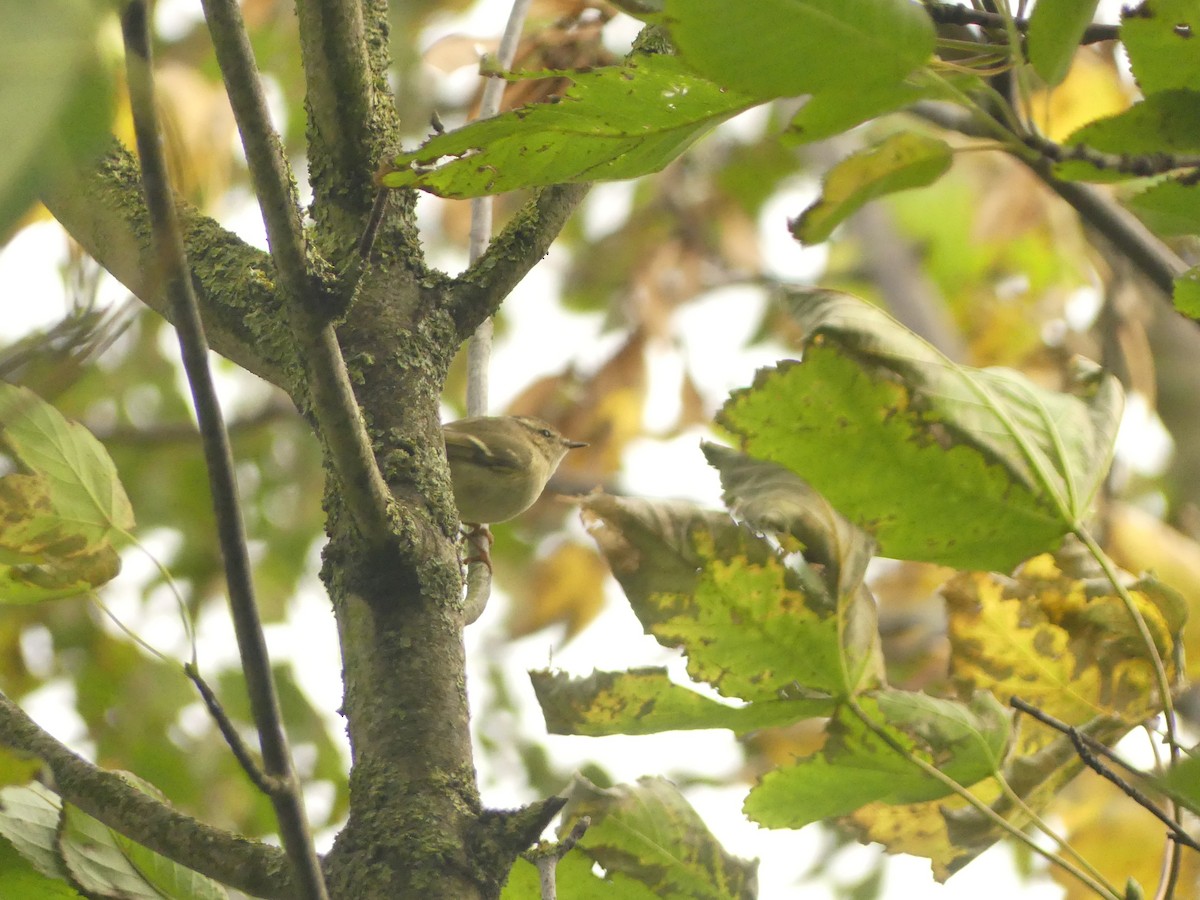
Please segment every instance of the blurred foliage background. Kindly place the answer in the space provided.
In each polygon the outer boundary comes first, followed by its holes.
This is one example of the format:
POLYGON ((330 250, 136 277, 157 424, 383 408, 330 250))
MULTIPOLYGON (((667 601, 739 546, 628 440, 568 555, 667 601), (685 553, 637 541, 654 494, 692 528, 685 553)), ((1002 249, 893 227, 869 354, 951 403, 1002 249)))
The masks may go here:
MULTIPOLYGON (((823 246, 802 249, 786 226, 816 194, 821 172, 860 142, 895 127, 886 117, 829 144, 790 148, 777 138, 798 104, 782 101, 729 122, 658 176, 596 188, 541 268, 516 291, 499 317, 492 393, 504 411, 540 415, 591 447, 568 457, 553 485, 561 492, 675 493, 715 503, 717 485, 696 447, 729 389, 748 382, 756 365, 787 355, 797 336, 769 299, 776 284, 822 283, 874 300, 960 362, 1016 367, 1048 387, 1065 385, 1073 355, 1083 354, 1118 372, 1135 399, 1104 513, 1111 553, 1135 569, 1155 569, 1196 607, 1200 587, 1200 422, 1193 405, 1200 394, 1200 333, 1169 310, 1120 258, 1090 239, 1077 215, 1023 166, 997 154, 959 153, 947 178, 866 206, 823 246)), ((0 275, 7 319, 0 356, 0 377, 26 385, 92 430, 112 454, 137 514, 139 535, 172 574, 201 627, 201 665, 237 722, 249 722, 224 611, 219 556, 192 414, 166 323, 123 297, 121 289, 31 207, 6 233, 0 275), (25 271, 47 259, 59 260, 62 292, 27 290, 25 271)), ((141 651, 93 604, 74 599, 0 614, 0 687, 105 766, 134 770, 202 820, 252 835, 271 831, 270 806, 252 790, 178 669, 141 651)), ((500 595, 471 636, 484 788, 514 801, 558 791, 576 767, 605 784, 602 742, 561 754, 545 738, 514 660, 519 652, 586 668, 634 625, 616 608, 608 571, 568 505, 548 499, 520 521, 499 527, 493 555, 500 595)), ((317 827, 333 828, 346 813, 345 750, 336 713, 337 683, 315 693, 293 669, 308 653, 329 650, 309 626, 322 600, 315 573, 322 536, 321 473, 317 444, 284 396, 228 363, 219 361, 263 614, 281 660, 277 675, 317 827)), ((260 244, 262 235, 228 105, 198 5, 158 4, 158 83, 175 183, 182 198, 260 244)), ((448 128, 466 121, 477 101, 479 53, 495 45, 503 4, 421 0, 392 6, 393 84, 409 147, 431 134, 434 114, 448 128)), ((875 568, 873 582, 893 682, 917 689, 943 679, 947 651, 940 588, 947 572, 908 563, 875 568)), ((516 68, 577 68, 610 63, 624 53, 637 25, 599 1, 535 0, 516 68)), ((1159 837, 1140 811, 1085 774, 1059 809, 1073 842, 1098 842, 1097 864, 1153 882, 1159 837)), ((245 0, 243 10, 295 173, 305 172, 302 82, 293 7, 278 0, 245 0)), ((1137 94, 1110 43, 1082 49, 1065 83, 1034 101, 1052 137, 1129 105, 1137 94)), ((128 550, 124 574, 100 598, 128 627, 181 661, 189 653, 162 578, 136 550, 128 550)), ((469 204, 421 196, 418 206, 426 250, 435 264, 457 271, 465 265, 469 204)), ((736 784, 811 748, 812 733, 795 728, 749 737, 731 779, 736 784)), ((103 33, 86 77, 101 69, 108 128, 132 144, 115 39, 103 33)), ((808 876, 828 875, 844 896, 869 896, 883 884, 878 860, 850 880, 833 873, 845 836, 829 834, 808 876)), ((668 775, 684 785, 713 780, 702 761, 670 749, 668 775)), ((509 107, 552 97, 563 85, 548 79, 518 83, 506 96, 509 107)), ((463 411, 463 372, 455 370, 444 401, 448 419, 463 411)), ((502 224, 524 198, 499 197, 496 221, 502 224)), ((1200 658, 1192 625, 1189 658, 1200 658)))

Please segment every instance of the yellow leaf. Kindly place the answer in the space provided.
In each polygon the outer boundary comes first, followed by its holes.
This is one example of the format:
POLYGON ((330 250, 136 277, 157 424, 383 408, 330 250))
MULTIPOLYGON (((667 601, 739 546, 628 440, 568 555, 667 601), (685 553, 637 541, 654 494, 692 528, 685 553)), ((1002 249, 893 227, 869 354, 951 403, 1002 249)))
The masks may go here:
POLYGON ((1096 119, 1115 114, 1129 107, 1132 100, 1129 90, 1122 84, 1112 60, 1094 52, 1079 52, 1066 79, 1055 89, 1038 91, 1031 97, 1032 118, 1052 140, 1061 141, 1080 127, 1096 119))
MULTIPOLYGON (((1065 836, 1069 844, 1100 871, 1111 884, 1124 885, 1130 876, 1150 892, 1160 879, 1164 837, 1161 823, 1109 782, 1090 772, 1077 780, 1064 794, 1055 811, 1065 826, 1065 836)), ((1065 890, 1065 900, 1083 900, 1096 897, 1085 885, 1055 867, 1050 870, 1051 875, 1065 890)), ((1200 854, 1184 849, 1179 885, 1194 886, 1200 876, 1200 854)), ((1176 895, 1181 898, 1195 895, 1186 889, 1176 895)))
POLYGON ((603 606, 607 566, 591 548, 575 543, 565 543, 547 557, 534 563, 529 590, 524 592, 512 609, 508 621, 508 633, 514 638, 530 634, 555 623, 565 623, 567 639, 583 630, 595 617, 603 606))
MULTIPOLYGON (((952 580, 944 590, 948 607, 948 629, 952 647, 951 675, 963 685, 990 691, 1006 704, 1015 696, 1070 724, 1080 724, 1098 715, 1109 715, 1134 724, 1158 710, 1152 663, 1120 598, 1101 580, 1082 580, 1064 573, 1049 554, 1029 560, 1013 578, 983 573, 966 573, 952 580)), ((1176 627, 1156 596, 1131 584, 1130 593, 1159 645, 1158 649, 1173 676, 1171 635, 1176 627)), ((1020 753, 1032 753, 1046 744, 1054 735, 1045 729, 1026 728, 1021 730, 1020 753)))

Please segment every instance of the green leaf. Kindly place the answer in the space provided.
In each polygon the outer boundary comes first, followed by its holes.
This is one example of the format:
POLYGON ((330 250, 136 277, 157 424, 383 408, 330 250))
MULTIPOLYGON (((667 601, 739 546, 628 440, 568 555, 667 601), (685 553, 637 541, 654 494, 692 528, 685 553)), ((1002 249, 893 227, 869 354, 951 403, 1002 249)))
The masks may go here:
POLYGON ((161 896, 140 874, 114 840, 111 831, 102 823, 69 804, 63 807, 60 847, 66 864, 74 881, 86 892, 103 896, 118 896, 127 900, 161 900, 161 896))
POLYGON ((726 728, 739 735, 762 728, 788 725, 805 718, 828 715, 834 711, 834 702, 826 698, 803 698, 760 701, 740 706, 729 706, 672 682, 663 668, 641 668, 623 672, 596 672, 585 678, 573 678, 563 673, 536 671, 530 673, 535 693, 544 714, 548 733, 599 736, 616 734, 639 735, 675 730, 726 728))
POLYGON ((843 606, 819 582, 788 566, 770 544, 726 519, 680 505, 618 499, 601 495, 584 500, 585 519, 648 633, 665 646, 678 647, 688 655, 688 674, 717 688, 724 696, 749 701, 800 698, 826 702, 876 682, 880 670, 875 628, 846 628, 838 620, 871 621, 870 596, 855 595, 843 606))
POLYGON ((1008 719, 1003 709, 989 694, 978 694, 967 704, 907 692, 888 690, 859 697, 859 714, 845 706, 831 720, 823 750, 791 766, 769 772, 748 795, 743 809, 750 818, 770 827, 797 828, 827 818, 845 815, 869 803, 906 804, 936 799, 952 794, 951 788, 919 767, 910 756, 934 766, 962 786, 969 786, 997 772, 1009 734, 1008 719))
POLYGON ((593 71, 548 73, 572 78, 574 84, 557 103, 539 103, 470 124, 462 128, 430 139, 420 149, 395 157, 396 170, 383 176, 382 181, 388 187, 416 187, 442 196, 462 198, 559 183, 627 179, 660 170, 716 124, 755 104, 755 99, 717 85, 688 70, 676 57, 650 54, 624 66, 604 67, 593 71))
POLYGON ((1160 154, 1200 152, 1200 92, 1193 90, 1171 90, 1154 94, 1118 114, 1093 121, 1076 130, 1065 143, 1069 145, 1085 145, 1104 152, 1116 154, 1160 154))
POLYGON ((892 135, 875 145, 850 155, 831 168, 824 178, 821 197, 790 224, 793 235, 806 244, 820 243, 830 236, 835 227, 870 200, 894 192, 927 185, 935 181, 949 169, 952 159, 950 146, 938 139, 910 132, 892 135))
POLYGON ((1091 22, 1099 0, 1039 0, 1031 16, 1027 41, 1030 60, 1035 70, 1048 85, 1056 85, 1065 78, 1076 50, 1086 28, 1091 22))
POLYGON ((874 554, 874 542, 868 533, 849 522, 803 479, 784 466, 746 456, 716 444, 704 443, 702 449, 709 463, 720 471, 724 502, 736 518, 745 522, 758 532, 771 532, 791 535, 803 545, 805 558, 810 564, 820 566, 829 596, 850 596, 862 586, 867 565, 874 554))
POLYGON ((91 434, 27 390, 0 381, 0 441, 29 471, 0 477, 0 506, 6 511, 0 522, 0 565, 0 595, 0 602, 30 602, 75 594, 113 578, 119 569, 119 559, 110 542, 134 526, 132 510, 108 453, 91 434))
POLYGON ((1014 371, 957 366, 883 312, 849 295, 818 292, 791 296, 787 305, 805 332, 804 358, 761 371, 752 388, 735 392, 719 414, 719 421, 740 438, 744 452, 787 466, 825 495, 839 512, 874 535, 884 555, 967 568, 1009 570, 1023 559, 1049 548, 1084 519, 1111 459, 1123 402, 1120 386, 1108 375, 1087 386, 1087 399, 1042 390, 1014 371))
POLYGON ((30 898, 30 900, 76 900, 82 896, 63 880, 51 878, 37 871, 30 862, 23 858, 7 840, 0 840, 0 897, 11 898, 30 898))
MULTIPOLYGON (((129 839, 73 806, 67 803, 63 807, 59 835, 59 844, 63 858, 75 882, 86 891, 103 896, 117 896, 131 900, 225 900, 227 893, 219 884, 129 839)), ((158 796, 158 792, 149 784, 127 773, 121 773, 126 780, 145 792, 158 796)))
POLYGON ((0 834, 40 873, 48 878, 65 881, 70 877, 60 855, 58 840, 58 827, 62 803, 58 796, 39 784, 33 783, 23 787, 7 787, 0 791, 0 834))
MULTIPOLYGON (((656 895, 645 885, 619 871, 598 875, 593 871, 595 863, 578 849, 568 852, 556 865, 557 900, 656 900, 656 895)), ((529 900, 542 896, 538 872, 534 864, 521 857, 515 864, 501 895, 501 900, 529 900)))
POLYGON ((1177 88, 1194 89, 1200 84, 1200 54, 1196 49, 1196 42, 1200 37, 1200 9, 1194 0, 1144 0, 1140 4, 1125 6, 1122 11, 1121 38, 1129 57, 1131 68, 1139 86, 1146 95, 1177 88))
POLYGON ((1161 779, 1157 779, 1159 787, 1167 792, 1173 798, 1194 814, 1200 814, 1200 756, 1191 756, 1172 766, 1161 779))
POLYGON ((123 854, 142 880, 160 896, 177 900, 227 900, 228 894, 223 886, 211 879, 133 841, 116 831, 108 829, 108 833, 115 848, 123 854))
POLYGON ((740 559, 752 564, 765 562, 774 556, 774 548, 747 528, 736 524, 727 514, 700 510, 690 504, 596 495, 587 497, 581 505, 584 523, 599 546, 646 630, 687 609, 700 581, 700 569, 711 559, 740 559))
POLYGON ((1163 236, 1200 235, 1200 186, 1173 179, 1167 179, 1152 185, 1141 192, 1125 199, 1124 204, 1137 215, 1150 229, 1163 236))
POLYGON ((721 0, 667 0, 662 18, 683 61, 715 82, 761 99, 831 91, 847 91, 901 80, 929 59, 934 50, 935 32, 930 19, 919 6, 900 0, 756 0, 752 4, 721 0))
MULTIPOLYGON (((63 803, 59 797, 38 783, 22 787, 9 787, 0 791, 0 834, 42 875, 56 879, 71 879, 89 893, 103 897, 117 896, 131 900, 225 900, 227 893, 217 883, 131 841, 75 807, 63 803)), ((148 792, 158 794, 149 785, 126 773, 122 773, 132 784, 148 792)), ((5 885, 4 874, 0 872, 0 888, 5 885)), ((65 898, 75 893, 62 893, 65 898)), ((11 896, 43 896, 15 894, 11 896)))
POLYGON ((942 96, 935 86, 920 86, 909 81, 887 81, 859 87, 824 91, 814 94, 793 118, 783 137, 785 141, 798 144, 813 142, 837 135, 878 116, 902 109, 919 100, 942 96))
POLYGON ((1174 284, 1173 301, 1175 308, 1183 314, 1193 319, 1200 320, 1200 265, 1192 268, 1176 279, 1174 284))
POLYGON ((601 789, 577 776, 564 811, 564 827, 586 815, 592 822, 577 847, 611 874, 618 873, 646 885, 655 897, 671 900, 750 900, 757 895, 757 863, 744 861, 727 854, 674 785, 662 778, 642 778, 637 784, 601 789))
POLYGON ((110 122, 116 105, 111 67, 100 55, 98 36, 111 5, 105 0, 49 0, 40 4, 0 3, 0 121, 7 123, 4 154, 0 154, 0 239, 4 236, 48 185, 96 155, 110 139, 110 122))

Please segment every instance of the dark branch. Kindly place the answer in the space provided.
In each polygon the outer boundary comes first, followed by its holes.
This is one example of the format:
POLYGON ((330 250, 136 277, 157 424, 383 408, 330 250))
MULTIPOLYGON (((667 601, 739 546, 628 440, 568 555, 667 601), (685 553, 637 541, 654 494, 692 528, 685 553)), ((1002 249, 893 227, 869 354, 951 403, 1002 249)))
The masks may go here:
POLYGON ((1067 161, 1080 161, 1088 163, 1099 169, 1144 177, 1173 172, 1182 169, 1194 170, 1186 177, 1195 180, 1196 170, 1200 170, 1200 156, 1184 156, 1167 153, 1143 154, 1109 154, 1081 144, 1069 146, 1064 146, 1039 135, 1028 135, 1024 137, 1025 143, 1044 157, 1056 163, 1067 161))
POLYGON ((1013 707, 1029 715, 1038 721, 1067 736, 1071 741, 1080 760, 1099 775, 1117 786, 1120 790, 1166 825, 1171 838, 1179 844, 1200 851, 1200 845, 1176 822, 1146 795, 1101 762, 1096 754, 1104 755, 1131 771, 1136 771, 1119 759, 1106 747, 1072 726, 1036 708, 1017 697, 1013 697, 1010 702, 1013 707))
POLYGON ((230 750, 256 787, 263 793, 270 797, 285 787, 263 772, 250 749, 245 743, 224 710, 219 700, 193 663, 187 663, 184 667, 185 673, 199 692, 206 707, 216 723, 230 750))
POLYGON ((42 729, 7 697, 0 693, 0 743, 43 760, 52 774, 52 788, 65 800, 129 838, 200 873, 253 896, 275 898, 293 897, 292 876, 283 850, 260 844, 206 825, 170 807, 132 785, 114 772, 106 771, 81 758, 42 729))
POLYGON ((1034 165, 1033 169, 1049 187, 1076 210, 1086 223, 1102 235, 1160 290, 1169 304, 1174 293, 1174 281, 1188 269, 1187 264, 1134 216, 1110 198, 1090 186, 1058 180, 1050 172, 1048 165, 1040 166, 1034 165))
POLYGON ((230 447, 208 361, 208 348, 193 289, 166 167, 155 106, 147 3, 135 0, 122 11, 121 21, 126 51, 126 71, 154 253, 172 310, 201 435, 238 645, 267 772, 287 788, 271 794, 283 842, 292 864, 299 896, 320 900, 327 897, 323 876, 305 816, 299 782, 292 763, 255 598, 248 551, 230 447))
MULTIPOLYGON (((1174 281, 1188 269, 1187 264, 1133 215, 1110 198, 1088 185, 1062 181, 1053 174, 1052 160, 1040 156, 1033 160, 1018 156, 1056 193, 1076 210, 1084 222, 1110 242, 1116 250, 1129 259, 1136 269, 1159 289, 1169 304, 1174 290, 1174 281)), ((916 104, 912 112, 941 127, 974 137, 995 137, 992 133, 983 131, 972 116, 939 104, 916 104)))
MULTIPOLYGON (((1005 17, 996 13, 977 10, 961 6, 936 2, 925 2, 925 8, 931 19, 937 24, 975 25, 990 29, 1003 30, 1006 26, 1005 17)), ((1114 25, 1092 24, 1086 28, 1081 39, 1081 44, 1087 44, 1118 40, 1120 36, 1120 28, 1114 25)), ((1029 19, 1018 18, 1013 20, 1018 31, 1022 33, 1028 32, 1029 19)))

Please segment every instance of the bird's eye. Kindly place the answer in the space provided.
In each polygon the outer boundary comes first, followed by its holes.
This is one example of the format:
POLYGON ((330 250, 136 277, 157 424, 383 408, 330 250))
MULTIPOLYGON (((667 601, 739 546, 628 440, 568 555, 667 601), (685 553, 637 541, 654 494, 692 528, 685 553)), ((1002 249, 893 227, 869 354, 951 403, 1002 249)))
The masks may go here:
POLYGON ((554 434, 553 431, 547 428, 542 428, 544 429, 540 429, 540 434, 547 438, 553 438, 554 434))

